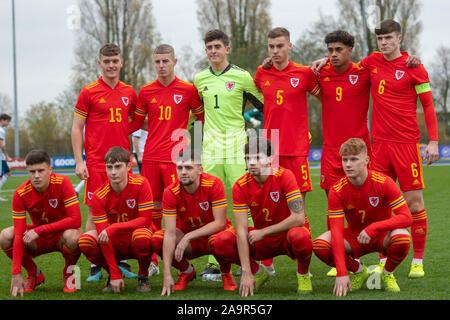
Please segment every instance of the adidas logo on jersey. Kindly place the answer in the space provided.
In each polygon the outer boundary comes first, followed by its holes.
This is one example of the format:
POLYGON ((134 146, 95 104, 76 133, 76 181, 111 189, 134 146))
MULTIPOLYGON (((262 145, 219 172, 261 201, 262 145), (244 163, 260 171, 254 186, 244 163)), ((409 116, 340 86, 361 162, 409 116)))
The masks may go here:
POLYGON ((106 100, 103 98, 102 97, 99 101, 99 103, 106 103, 106 100))
POLYGON ((154 97, 151 101, 151 103, 157 103, 157 101, 154 97))
POLYGON ((264 85, 265 86, 270 86, 271 85, 269 81, 267 80, 264 85))
POLYGON ((206 85, 205 88, 204 87, 203 91, 208 91, 208 87, 206 85))

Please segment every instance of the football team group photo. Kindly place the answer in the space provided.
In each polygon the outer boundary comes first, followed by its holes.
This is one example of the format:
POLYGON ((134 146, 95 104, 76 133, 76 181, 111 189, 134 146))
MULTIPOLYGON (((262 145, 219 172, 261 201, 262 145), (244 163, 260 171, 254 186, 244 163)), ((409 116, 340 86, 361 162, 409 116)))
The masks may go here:
MULTIPOLYGON (((361 38, 345 28, 327 29, 314 44, 326 53, 303 65, 292 58, 296 47, 289 28, 277 25, 265 32, 259 44, 263 48, 253 72, 233 60, 234 36, 226 28, 211 28, 202 32, 202 65, 189 80, 176 72, 184 56, 162 35, 148 53, 155 77, 141 85, 125 82, 130 48, 112 40, 92 48, 88 58, 100 75, 82 84, 71 110, 69 155, 75 162, 72 170, 56 170, 53 159, 54 151, 38 146, 26 152, 21 176, 7 166, 13 159, 6 149, 7 127, 14 122, 14 113, 0 114, 0 154, 2 158, 0 189, 11 189, 2 193, 0 236, 2 278, 1 295, 8 299, 127 299, 318 299, 422 299, 420 292, 432 292, 439 280, 436 270, 449 264, 437 265, 437 257, 445 260, 445 217, 445 196, 448 173, 440 158, 441 129, 434 84, 422 54, 404 50, 405 29, 398 19, 385 17, 367 32, 376 47, 355 59, 354 52, 361 38), (319 105, 320 147, 313 125, 311 104, 319 105), (320 161, 310 158, 316 147, 320 148, 320 161)), ((429 293, 426 299, 446 299, 446 292, 429 293)))

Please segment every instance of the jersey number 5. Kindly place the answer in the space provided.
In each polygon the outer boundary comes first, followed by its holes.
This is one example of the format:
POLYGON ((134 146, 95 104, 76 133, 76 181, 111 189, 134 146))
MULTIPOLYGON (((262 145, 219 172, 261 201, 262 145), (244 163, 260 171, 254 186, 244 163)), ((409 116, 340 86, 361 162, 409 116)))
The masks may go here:
POLYGON ((284 90, 277 90, 277 96, 276 103, 279 105, 283 104, 283 98, 282 93, 284 93, 284 90))

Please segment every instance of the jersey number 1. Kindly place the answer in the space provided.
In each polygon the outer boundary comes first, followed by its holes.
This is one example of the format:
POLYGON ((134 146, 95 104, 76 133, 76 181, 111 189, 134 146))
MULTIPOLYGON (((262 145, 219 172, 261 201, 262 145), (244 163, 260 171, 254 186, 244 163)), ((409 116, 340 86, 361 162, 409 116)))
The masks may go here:
POLYGON ((218 94, 214 95, 215 100, 215 104, 214 109, 219 109, 218 100, 218 95, 216 95, 218 94))

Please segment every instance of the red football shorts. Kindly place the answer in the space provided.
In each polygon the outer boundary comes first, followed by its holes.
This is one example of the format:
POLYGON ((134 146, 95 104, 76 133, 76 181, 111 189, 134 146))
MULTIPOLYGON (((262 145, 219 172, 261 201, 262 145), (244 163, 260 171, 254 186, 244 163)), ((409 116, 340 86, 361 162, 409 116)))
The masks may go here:
POLYGON ((279 165, 287 169, 291 170, 296 178, 298 186, 299 186, 300 192, 308 192, 313 190, 310 176, 309 165, 307 157, 297 156, 279 156, 279 165))
POLYGON ((386 253, 383 247, 383 242, 386 236, 388 235, 389 231, 380 232, 375 234, 371 239, 369 244, 361 244, 357 241, 357 237, 358 237, 361 231, 361 230, 346 228, 344 230, 344 238, 349 244, 352 249, 353 253, 353 257, 358 258, 370 253, 375 252, 380 252, 385 255, 386 253))
POLYGON ((164 189, 176 180, 177 176, 176 169, 176 165, 173 163, 167 163, 151 161, 143 161, 141 175, 147 178, 149 182, 151 188, 154 201, 161 202, 164 190, 164 189))
MULTIPOLYGON (((64 231, 59 231, 61 232, 49 232, 43 233, 35 240, 36 244, 36 250, 33 254, 33 256, 40 256, 40 255, 58 251, 60 251, 60 240, 64 231)), ((31 230, 31 226, 27 226, 27 230, 31 230)))
POLYGON ((132 249, 133 241, 133 233, 137 230, 141 229, 145 229, 149 232, 153 234, 154 230, 150 227, 148 228, 143 228, 135 229, 124 231, 119 232, 114 234, 110 239, 114 249, 114 253, 117 260, 137 258, 134 254, 132 249))
POLYGON ((89 173, 89 177, 86 181, 85 188, 85 192, 84 203, 89 206, 91 206, 91 202, 93 194, 100 186, 108 180, 106 173, 106 171, 100 172, 87 169, 89 173))
MULTIPOLYGON (((342 166, 342 158, 339 152, 339 149, 323 146, 321 158, 321 170, 320 187, 325 190, 329 190, 337 181, 345 176, 342 166)), ((371 168, 372 151, 370 143, 366 141, 367 150, 370 161, 368 167, 371 168)))
MULTIPOLYGON (((288 241, 288 232, 291 230, 298 228, 305 228, 309 233, 311 235, 310 229, 304 226, 302 227, 297 227, 293 228, 288 231, 284 232, 265 237, 261 240, 249 245, 249 256, 258 261, 270 259, 277 256, 282 255, 287 255, 292 259, 296 259, 295 253, 292 251, 290 243, 288 241)), ((235 241, 236 241, 235 245, 237 246, 237 240, 236 231, 235 227, 231 227, 225 230, 227 232, 231 232, 234 236, 235 241)), ((253 227, 248 227, 248 232, 256 229, 253 227)))
MULTIPOLYGON (((210 252, 210 248, 209 243, 213 244, 216 234, 213 234, 212 236, 199 238, 194 240, 190 240, 189 244, 191 247, 191 252, 187 259, 191 260, 203 256, 211 254, 210 252)), ((154 241, 157 239, 162 242, 161 243, 161 249, 165 231, 163 228, 162 230, 158 230, 155 234, 159 235, 151 240, 154 241)))
POLYGON ((394 181, 398 180, 401 191, 407 191, 424 189, 425 187, 423 180, 422 159, 419 144, 413 143, 402 143, 374 140, 373 145, 373 152, 372 169, 390 176, 394 181))

